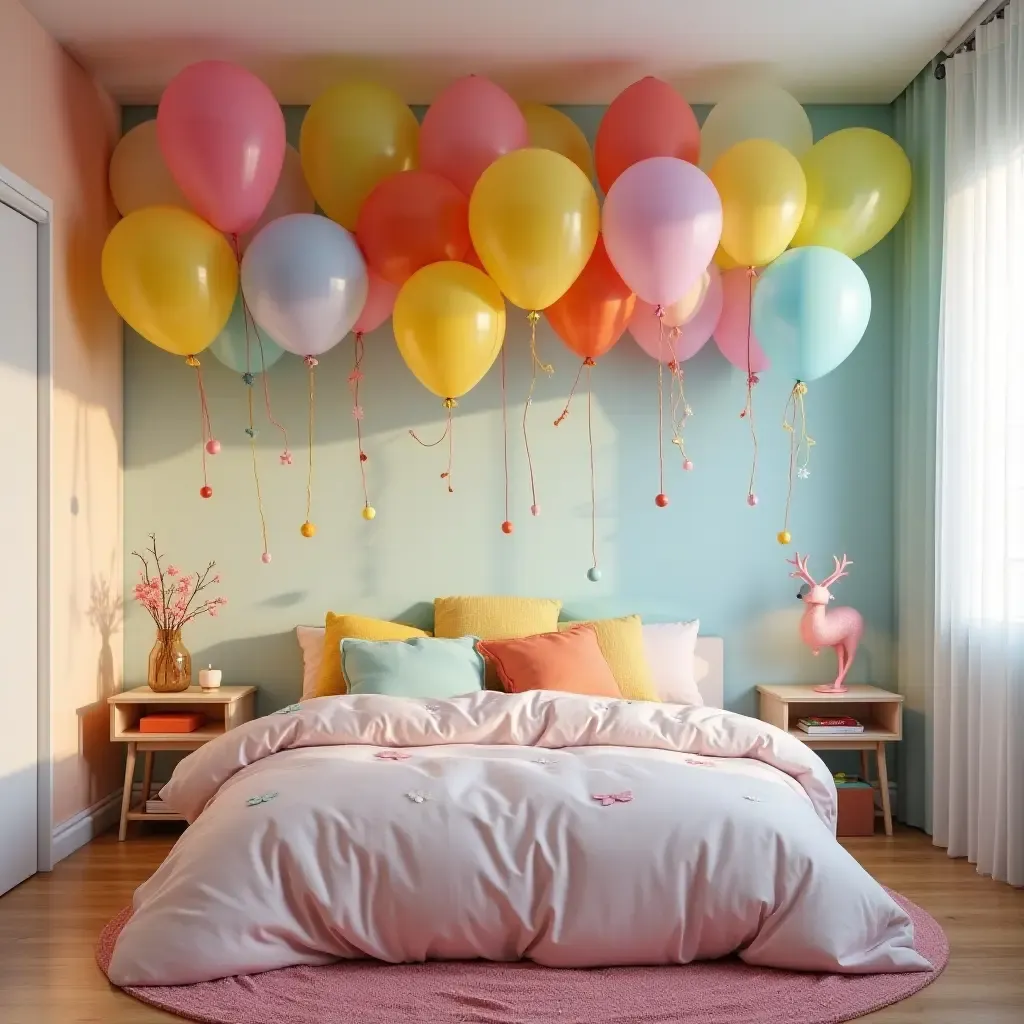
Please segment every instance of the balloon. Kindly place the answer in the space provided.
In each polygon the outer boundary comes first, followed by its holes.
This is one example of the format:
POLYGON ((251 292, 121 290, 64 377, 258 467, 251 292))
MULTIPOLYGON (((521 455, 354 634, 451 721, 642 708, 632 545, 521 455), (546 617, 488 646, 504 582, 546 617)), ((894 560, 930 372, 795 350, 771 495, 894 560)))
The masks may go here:
POLYGON ((579 126, 567 115, 552 107, 537 103, 522 103, 521 108, 528 130, 528 145, 532 148, 548 149, 557 152, 571 160, 591 179, 594 174, 593 162, 589 143, 579 126))
POLYGON ((319 96, 308 109, 302 123, 299 147, 304 173, 317 202, 328 216, 350 230, 354 230, 361 205, 376 185, 387 176, 417 167, 419 126, 413 113, 396 92, 370 82, 352 81, 336 85, 319 96))
POLYGON ((907 156, 897 143, 885 134, 869 128, 848 128, 826 136, 806 153, 801 161, 807 180, 807 200, 805 213, 792 243, 794 247, 826 246, 856 258, 877 244, 898 222, 909 201, 911 189, 911 168, 907 156))
POLYGON ((109 169, 109 186, 116 207, 123 216, 147 206, 166 205, 190 209, 189 203, 173 179, 160 151, 155 119, 140 124, 130 130, 120 139, 112 154, 109 169))
POLYGON ((562 296, 583 270, 593 251, 598 236, 600 216, 598 201, 593 187, 581 170, 567 158, 549 150, 525 149, 501 157, 485 171, 474 189, 469 204, 469 225, 473 246, 487 273, 511 302, 526 310, 543 310, 562 296))
POLYGON ((783 89, 771 85, 759 84, 739 87, 710 111, 701 128, 700 167, 708 171, 721 155, 738 143, 751 139, 771 140, 780 145, 798 159, 812 147, 814 134, 807 113, 797 100, 783 89))
POLYGON ((313 213, 315 209, 315 201, 304 176, 298 151, 290 145, 286 146, 284 162, 281 174, 274 192, 266 208, 254 227, 239 238, 240 251, 244 252, 257 233, 268 223, 283 216, 294 213, 313 213))
POLYGON ((437 174, 422 170, 409 170, 390 176, 379 183, 363 203, 356 225, 356 236, 369 266, 386 279, 399 286, 420 268, 434 262, 462 260, 470 245, 467 199, 451 182, 437 174))
POLYGON ((273 366, 284 354, 284 350, 272 340, 265 331, 260 331, 258 337, 250 321, 247 341, 246 321, 241 295, 239 291, 227 323, 214 340, 209 349, 210 353, 227 368, 239 374, 247 372, 258 373, 273 366))
POLYGON ((162 154, 173 177, 197 213, 216 228, 228 234, 241 234, 253 228, 270 200, 282 171, 286 143, 284 116, 272 92, 259 78, 242 68, 224 61, 205 61, 188 66, 171 80, 163 94, 157 112, 157 132, 162 154))
POLYGON ((312 214, 292 214, 271 222, 253 240, 242 261, 241 280, 247 303, 257 323, 271 334, 284 349, 299 355, 317 356, 334 346, 350 331, 361 313, 367 297, 368 285, 365 263, 353 238, 346 230, 327 218, 312 214))
POLYGON ((183 356, 196 354, 207 348, 228 320, 238 288, 238 264, 229 244, 221 233, 190 212, 175 207, 157 206, 134 211, 115 225, 104 244, 101 261, 102 279, 109 299, 124 321, 144 338, 171 353, 183 356))
POLYGON ((722 231, 722 207, 717 191, 705 174, 692 164, 670 157, 654 157, 633 165, 618 178, 606 197, 603 214, 603 232, 609 255, 619 274, 641 299, 654 305, 668 306, 685 296, 705 271, 717 248, 722 231))
POLYGON ((762 345, 774 364, 785 376, 803 381, 813 381, 832 371, 849 356, 861 339, 867 327, 871 312, 870 286, 862 270, 847 256, 831 248, 813 246, 791 249, 764 271, 755 293, 752 312, 754 326, 762 345))
POLYGON ((356 333, 368 333, 377 329, 391 316, 399 288, 379 275, 374 270, 368 269, 368 289, 366 301, 361 312, 352 329, 356 333))
POLYGON ((723 301, 721 314, 713 332, 717 346, 728 361, 745 372, 759 373, 770 369, 771 365, 751 325, 751 286, 756 291, 758 284, 756 276, 752 281, 748 270, 743 267, 723 272, 721 277, 723 301))
POLYGON ((633 312, 636 297, 623 282, 609 260, 603 241, 600 237, 587 264, 565 294, 545 310, 545 315, 554 330, 569 349, 582 358, 596 359, 610 350, 623 334, 633 312))
POLYGON ((529 144, 526 120, 515 101, 502 89, 486 78, 472 75, 457 80, 441 92, 424 115, 420 138, 420 166, 441 175, 455 184, 468 197, 484 170, 503 155, 525 147, 529 144))
POLYGON ((721 246, 731 258, 744 267, 766 265, 785 251, 800 223, 806 200, 806 181, 799 161, 779 144, 765 139, 750 139, 736 144, 720 156, 708 174, 721 199, 723 214, 721 246))
POLYGON ((737 268, 739 265, 723 248, 720 243, 714 257, 714 263, 718 266, 720 270, 725 271, 737 268))
POLYGON ((723 301, 723 292, 720 271, 712 264, 708 269, 706 288, 702 281, 680 302, 665 309, 662 327, 660 331, 654 305, 638 301, 628 328, 634 339, 647 355, 666 363, 672 360, 682 362, 694 356, 709 340, 721 314, 723 301), (700 296, 700 301, 694 310, 693 292, 700 296))
POLYGON ((505 307, 499 288, 482 272, 461 262, 438 262, 420 269, 402 286, 395 303, 393 318, 394 332, 400 354, 413 373, 425 387, 441 398, 458 398, 476 385, 496 359, 505 335, 505 307))
POLYGON ((627 168, 653 157, 673 157, 696 164, 700 147, 700 131, 694 112, 682 96, 666 83, 649 75, 633 84, 620 93, 606 109, 597 131, 594 154, 598 178, 601 188, 607 193, 612 185, 627 168))

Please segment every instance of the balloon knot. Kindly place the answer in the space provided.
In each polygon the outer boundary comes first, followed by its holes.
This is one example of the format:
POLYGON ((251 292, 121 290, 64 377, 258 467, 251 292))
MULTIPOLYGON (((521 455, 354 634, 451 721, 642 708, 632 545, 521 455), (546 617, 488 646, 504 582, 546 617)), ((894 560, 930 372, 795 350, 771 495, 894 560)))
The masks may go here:
POLYGON ((662 305, 659 304, 655 306, 654 314, 658 319, 663 319, 665 313, 664 309, 662 305))
POLYGON ((675 340, 679 338, 681 334, 681 328, 678 326, 674 326, 670 328, 668 336, 670 340, 675 340))
POLYGON ((757 278, 757 268, 753 266, 746 267, 746 274, 748 278, 757 278))
POLYGON ((311 355, 306 355, 303 360, 306 367, 311 369, 318 365, 318 359, 311 355))
POLYGON ((806 395, 808 390, 807 385, 803 382, 798 380, 794 386, 793 390, 796 395, 802 396, 806 395))
POLYGON ((201 366, 200 362, 195 355, 188 355, 185 361, 187 366, 193 368, 197 368, 201 366))
POLYGON ((759 376, 755 373, 748 373, 747 383, 749 387, 753 387, 759 384, 759 376))
POLYGON ((679 364, 674 360, 667 363, 666 367, 670 372, 674 373, 681 368, 679 368, 679 364))
POLYGON ((449 397, 444 399, 442 404, 445 409, 451 409, 457 407, 457 401, 453 398, 449 397))
POLYGON ((355 340, 358 342, 362 342, 364 335, 364 331, 360 330, 354 331, 355 340))
POLYGON ((527 314, 527 318, 528 322, 532 324, 536 324, 540 319, 540 315, 539 311, 535 310, 530 310, 527 314))
POLYGON ((583 366, 592 367, 595 365, 595 360, 591 357, 587 356, 584 360, 583 366))

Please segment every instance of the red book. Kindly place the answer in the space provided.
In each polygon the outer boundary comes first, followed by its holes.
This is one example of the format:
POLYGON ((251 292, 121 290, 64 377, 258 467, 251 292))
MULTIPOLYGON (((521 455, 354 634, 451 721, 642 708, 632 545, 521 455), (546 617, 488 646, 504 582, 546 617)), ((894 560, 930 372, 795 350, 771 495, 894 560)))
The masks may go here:
POLYGON ((855 726, 861 724, 858 720, 850 716, 823 717, 821 716, 809 716, 801 720, 817 726, 823 726, 827 727, 838 726, 855 726))
POLYGON ((181 712, 177 713, 153 714, 142 716, 139 721, 139 730, 143 733, 190 733, 201 727, 205 721, 205 716, 200 713, 181 712))

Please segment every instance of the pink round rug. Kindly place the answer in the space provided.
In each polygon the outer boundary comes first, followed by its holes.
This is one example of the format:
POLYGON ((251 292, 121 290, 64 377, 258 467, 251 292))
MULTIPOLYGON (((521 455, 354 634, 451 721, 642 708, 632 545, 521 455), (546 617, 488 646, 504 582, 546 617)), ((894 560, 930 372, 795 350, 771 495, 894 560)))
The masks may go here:
MULTIPOLYGON (((737 960, 695 963, 687 966, 572 970, 550 969, 526 963, 448 962, 393 966, 367 961, 344 962, 324 967, 297 967, 185 986, 125 988, 129 994, 146 1003, 206 1024, 473 1024, 711 1024, 839 1024, 904 999, 933 982, 948 963, 949 947, 942 929, 932 917, 903 896, 891 893, 914 921, 916 949, 935 966, 932 972, 855 976, 801 973, 750 967, 737 960)), ((97 945, 97 960, 106 973, 116 938, 130 915, 128 907, 106 926, 97 945)))

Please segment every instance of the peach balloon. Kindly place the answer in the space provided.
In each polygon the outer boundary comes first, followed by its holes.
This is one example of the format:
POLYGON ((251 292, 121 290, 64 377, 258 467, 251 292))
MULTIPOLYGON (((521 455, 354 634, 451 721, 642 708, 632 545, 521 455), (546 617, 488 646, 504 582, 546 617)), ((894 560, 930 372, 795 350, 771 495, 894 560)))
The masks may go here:
POLYGON ((254 227, 239 238, 240 249, 243 253, 259 230, 271 221, 286 215, 296 213, 313 213, 315 209, 315 201, 303 174, 300 155, 294 147, 287 145, 282 170, 274 192, 266 208, 254 227))
POLYGON ((709 340, 722 312, 723 296, 721 278, 718 268, 712 264, 702 280, 684 299, 665 309, 662 324, 659 328, 654 306, 638 301, 628 329, 641 349, 651 357, 667 363, 671 360, 682 362, 694 356, 709 340))
POLYGON ((116 207, 123 217, 146 206, 173 206, 191 210, 190 204, 172 177, 160 150, 155 120, 148 120, 134 127, 121 138, 114 150, 109 167, 109 186, 116 207))
POLYGON ((722 312, 714 332, 714 337, 719 349, 729 362, 745 372, 759 373, 770 369, 770 361, 765 354, 751 327, 751 299, 758 280, 745 268, 738 268, 724 272, 721 276, 723 299, 722 312))

